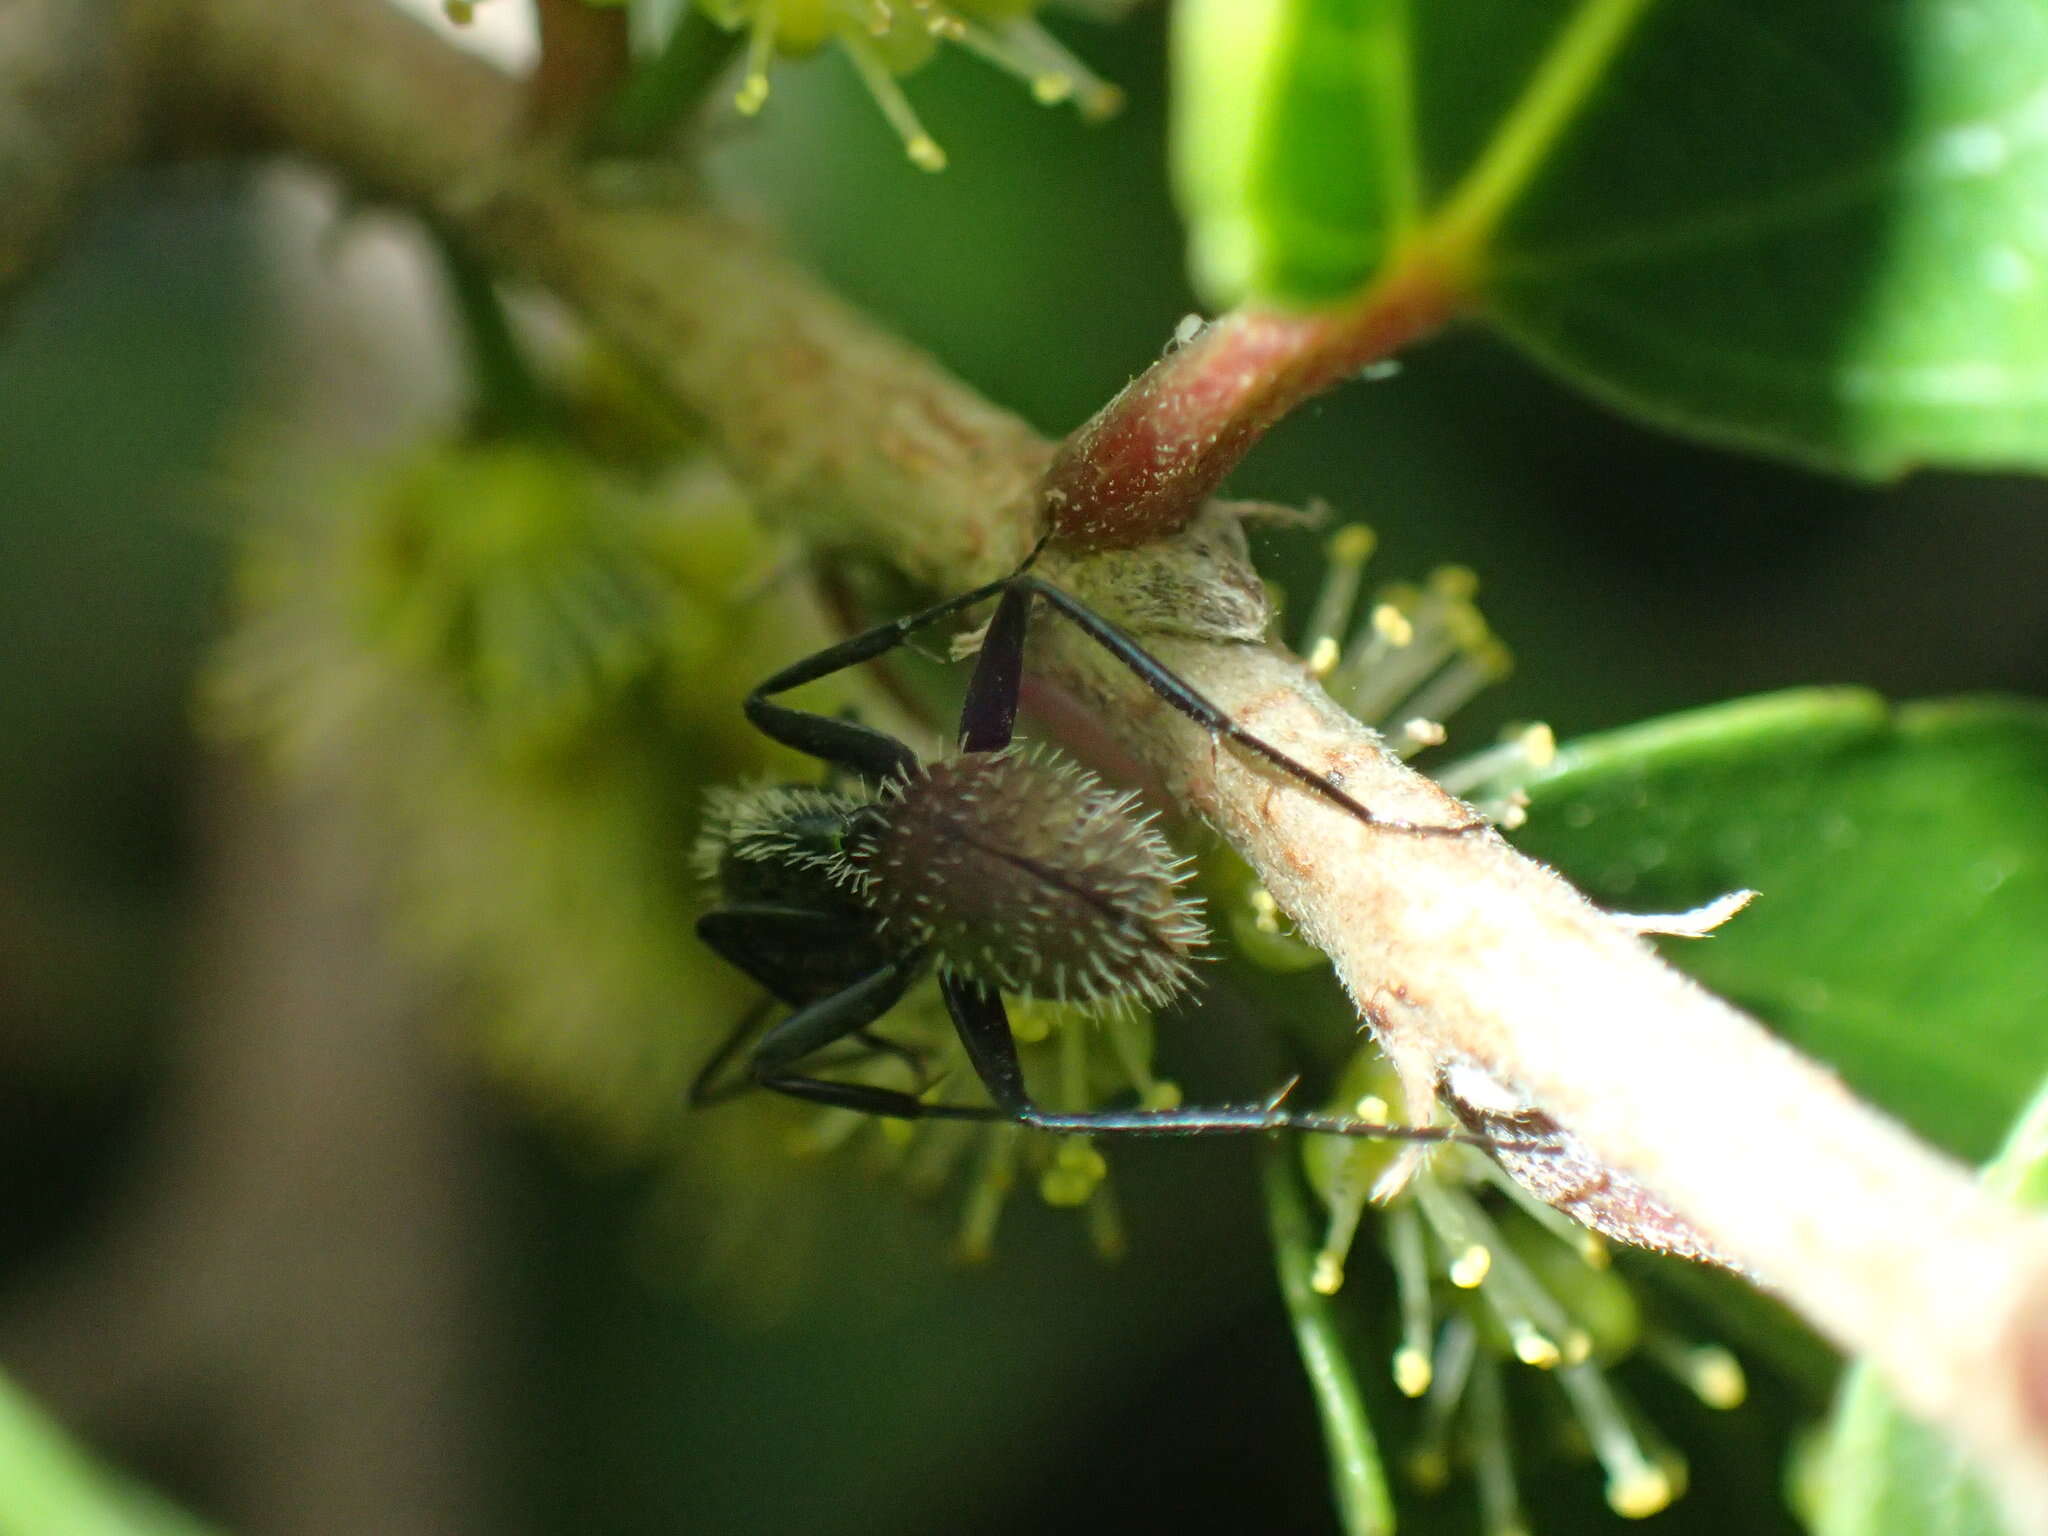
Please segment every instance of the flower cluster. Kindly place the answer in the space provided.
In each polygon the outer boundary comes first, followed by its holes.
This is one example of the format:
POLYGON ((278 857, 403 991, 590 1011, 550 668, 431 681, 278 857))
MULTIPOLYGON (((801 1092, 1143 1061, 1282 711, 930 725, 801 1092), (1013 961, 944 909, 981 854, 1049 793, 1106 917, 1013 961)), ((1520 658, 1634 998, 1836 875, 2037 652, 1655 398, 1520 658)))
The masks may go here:
MULTIPOLYGON (((1555 1381, 1582 1442, 1604 1470, 1608 1506, 1629 1519, 1656 1514, 1685 1489, 1685 1460, 1646 1423, 1610 1373, 1624 1359, 1645 1359, 1669 1372, 1712 1408, 1734 1408, 1747 1392, 1742 1369, 1725 1348, 1693 1342, 1646 1318, 1634 1291, 1610 1266, 1604 1239, 1530 1194, 1493 1159, 1465 1146, 1443 1146, 1420 1158, 1392 1143, 1307 1137, 1299 1148, 1303 1169, 1328 1214, 1309 1284, 1322 1295, 1336 1295, 1369 1212, 1393 1278, 1399 1327, 1390 1370, 1399 1393, 1421 1401, 1421 1423, 1405 1463, 1412 1481, 1429 1490, 1443 1485, 1457 1466, 1471 1470, 1485 1536, 1519 1536, 1528 1529, 1518 1493, 1508 1413, 1508 1371, 1519 1366, 1555 1381)), ((1405 757, 1446 743, 1445 719, 1510 669, 1510 657, 1475 605, 1476 579, 1464 567, 1442 567, 1421 585, 1393 583, 1361 602, 1364 570, 1376 542, 1369 528, 1352 524, 1329 540, 1327 574, 1298 643, 1327 690, 1405 757)), ((1556 751, 1547 726, 1507 729, 1498 745, 1436 771, 1438 780, 1505 826, 1521 824, 1525 804, 1514 786, 1556 751)), ((1240 863, 1211 874, 1211 888, 1242 953, 1265 968, 1292 972, 1326 964, 1323 954, 1295 937, 1273 898, 1240 863)), ((1375 1045, 1358 1046, 1329 1107, 1332 1113, 1393 1123, 1407 1120, 1395 1072, 1375 1045)))
POLYGON ((911 161, 924 170, 939 171, 947 164, 945 151, 924 127, 897 80, 926 63, 942 41, 958 44, 1026 82, 1037 101, 1050 106, 1071 100, 1091 120, 1115 112, 1122 98, 1117 89, 1098 78, 1034 18, 1034 0, 743 0, 697 0, 702 11, 721 27, 745 33, 744 63, 734 105, 745 115, 759 112, 770 96, 770 64, 775 55, 805 55, 832 43, 840 48, 901 140, 911 161))
MULTIPOLYGON (((1400 1185, 1379 1213, 1378 1234, 1394 1279, 1400 1330, 1390 1369, 1399 1392, 1422 1403, 1422 1424, 1406 1461, 1411 1478, 1424 1488, 1440 1487, 1460 1463, 1475 1475, 1484 1532, 1504 1536, 1527 1530, 1517 1491, 1503 1375, 1516 1364, 1553 1379, 1586 1446, 1604 1471, 1608 1505, 1621 1516, 1640 1519, 1664 1509, 1686 1487, 1685 1459, 1644 1420, 1609 1371, 1623 1359, 1642 1359, 1666 1370, 1711 1408, 1731 1409, 1743 1402, 1747 1387, 1739 1362, 1719 1345, 1697 1343, 1648 1318, 1630 1286, 1611 1269, 1605 1240, 1528 1194, 1491 1159, 1468 1147, 1442 1147, 1408 1171, 1391 1145, 1317 1138, 1302 1147, 1303 1165, 1329 1216, 1311 1284, 1322 1294, 1338 1293, 1364 1216, 1391 1176, 1400 1185)), ((1366 1118, 1399 1120, 1401 1100, 1393 1069, 1368 1045, 1354 1059, 1332 1108, 1366 1118)))

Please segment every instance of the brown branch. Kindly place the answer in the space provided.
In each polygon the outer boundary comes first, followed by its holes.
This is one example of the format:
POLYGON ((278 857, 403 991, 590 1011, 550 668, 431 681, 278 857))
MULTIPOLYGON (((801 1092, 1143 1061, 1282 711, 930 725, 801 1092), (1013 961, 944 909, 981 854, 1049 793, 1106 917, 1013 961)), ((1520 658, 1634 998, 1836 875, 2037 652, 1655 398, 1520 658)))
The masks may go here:
POLYGON ((574 142, 606 100, 628 77, 631 60, 627 13, 623 7, 594 6, 583 0, 537 0, 536 10, 541 46, 539 62, 528 84, 528 116, 535 133, 554 135, 564 142, 574 142))
MULTIPOLYGON (((1415 1088, 1429 1088, 1441 1063, 1472 1063, 1525 1094, 1763 1276, 1828 1337, 1878 1362, 1912 1408, 1952 1430, 1998 1476, 2021 1530, 2048 1534, 2048 1228, 1985 1199, 1965 1170, 1930 1152, 1745 1018, 1663 965, 1646 945, 1492 834, 1432 839, 1366 828, 1236 759, 1066 641, 1054 640, 1043 660, 1241 850, 1307 931, 1328 949, 1415 1088)), ((551 287, 705 422, 765 508, 822 541, 862 544, 943 588, 998 572, 1031 539, 1048 444, 829 296, 747 234, 699 210, 607 208, 584 199, 570 171, 513 146, 514 87, 368 0, 148 0, 186 9, 176 78, 187 114, 250 129, 330 165, 351 183, 448 221, 505 270, 551 287)), ((1260 643, 1264 606, 1233 526, 1210 518, 1172 544, 1053 561, 1053 574, 1115 610, 1213 700, 1297 758, 1340 774, 1351 794, 1403 820, 1449 822, 1460 810, 1326 700, 1289 655, 1260 643)))
POLYGON ((151 55, 134 25, 139 13, 95 0, 9 0, 0 7, 0 295, 10 295, 39 267, 70 228, 98 180, 132 158, 142 125, 138 61, 151 55))

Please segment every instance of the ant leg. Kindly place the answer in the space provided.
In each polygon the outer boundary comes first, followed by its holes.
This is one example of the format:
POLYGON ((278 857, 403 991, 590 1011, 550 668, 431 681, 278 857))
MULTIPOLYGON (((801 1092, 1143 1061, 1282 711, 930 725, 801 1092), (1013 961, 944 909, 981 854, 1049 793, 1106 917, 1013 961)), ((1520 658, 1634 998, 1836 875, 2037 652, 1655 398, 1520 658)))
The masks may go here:
POLYGON ((1034 593, 1031 587, 1013 577, 991 618, 964 697, 960 721, 960 738, 963 751, 974 753, 997 751, 1010 745, 1019 703, 1029 611, 1034 593))
POLYGON ((868 1028, 856 1032, 855 1036, 865 1048, 854 1059, 882 1055, 890 1056, 902 1062, 911 1072, 922 1087, 926 1081, 924 1057, 921 1052, 880 1035, 868 1028))
POLYGON ((756 1086, 749 1075, 720 1082, 714 1081, 738 1053, 743 1043, 758 1029, 775 1001, 772 995, 764 995, 742 1013, 740 1021, 696 1075, 688 1092, 687 1103, 694 1108, 720 1103, 751 1090, 756 1086))
MULTIPOLYGON (((744 1012, 739 1023, 695 1076, 686 1099, 691 1108, 709 1107, 757 1090, 761 1086, 750 1073, 713 1081, 724 1072, 748 1037, 756 1033, 775 999, 766 994, 744 1012)), ((890 1055, 904 1061, 921 1085, 925 1082, 924 1060, 918 1052, 862 1028, 853 1035, 864 1047, 832 1065, 843 1065, 878 1055, 890 1055)))
POLYGON ((1055 1112, 1042 1109, 1029 1098, 1001 994, 978 982, 943 973, 939 985, 973 1068, 1004 1117, 1043 1131, 1090 1134, 1176 1136, 1292 1131, 1411 1142, 1457 1142, 1493 1149, 1503 1144, 1448 1127, 1392 1125, 1319 1113, 1288 1110, 1276 1104, 1150 1110, 1055 1112))
POLYGON ((1326 777, 1247 730, 1177 676, 1126 633, 1068 593, 1038 577, 1021 572, 1011 579, 1010 592, 1023 588, 1045 599, 1173 708, 1214 735, 1226 738, 1367 824, 1418 835, 1462 835, 1490 825, 1483 817, 1447 824, 1415 823, 1390 819, 1373 812, 1326 777))
POLYGON ((898 647, 919 630, 1005 591, 1016 578, 1007 576, 913 614, 883 624, 812 654, 775 673, 752 691, 743 704, 748 719, 765 734, 786 745, 874 781, 908 773, 917 767, 915 755, 901 742, 869 726, 772 703, 770 697, 877 658, 898 647))
MULTIPOLYGON (((837 1082, 792 1071, 796 1064, 849 1036, 869 1040, 868 1026, 888 1012, 924 970, 928 957, 919 952, 891 961, 839 991, 799 1009, 766 1032, 752 1048, 748 1069, 750 1084, 807 1101, 891 1118, 912 1119, 936 1118, 1007 1122, 1015 1117, 1005 1109, 983 1105, 930 1104, 913 1095, 866 1084, 837 1082)), ((700 1086, 736 1048, 745 1028, 725 1044, 699 1079, 700 1086)), ((904 1048, 882 1041, 883 1046, 900 1051, 904 1048)))
POLYGON ((756 1044, 750 1058, 750 1069, 758 1080, 775 1074, 820 1050, 865 1029, 894 1007, 925 967, 927 956, 920 950, 910 955, 893 959, 835 993, 801 1007, 767 1031, 756 1044))
POLYGON ((873 938, 871 927, 839 914, 765 903, 740 903, 714 909, 699 916, 694 929, 700 941, 775 997, 792 1006, 802 1006, 844 985, 845 978, 874 969, 889 958, 873 938))

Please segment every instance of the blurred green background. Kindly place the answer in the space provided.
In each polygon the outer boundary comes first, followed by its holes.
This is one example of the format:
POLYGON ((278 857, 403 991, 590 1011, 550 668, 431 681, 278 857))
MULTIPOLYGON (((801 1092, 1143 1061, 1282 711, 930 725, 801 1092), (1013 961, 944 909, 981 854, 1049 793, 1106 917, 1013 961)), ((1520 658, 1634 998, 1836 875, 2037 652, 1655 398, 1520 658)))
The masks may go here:
MULTIPOLYGON (((1017 1200, 993 1265, 962 1271, 943 1258, 951 1210, 914 1208, 848 1158, 791 1181, 818 1255, 801 1290, 743 1301, 691 1288, 650 1209, 657 1182, 556 1135, 479 1083, 447 1031, 420 1017, 407 1045, 349 1036, 347 996, 375 976, 255 985, 237 973, 234 939, 273 905, 300 922, 361 922, 360 899, 322 907, 317 870, 278 868, 240 776, 194 733, 190 687, 225 602, 238 461, 252 437, 323 438, 329 419, 278 420, 277 335, 322 267, 279 277, 274 207, 249 167, 202 167, 124 181, 0 331, 0 1102, 0 1360, 94 1442, 202 1511, 247 1530, 1007 1532, 1207 1526, 1306 1533, 1333 1529, 1313 1414, 1273 1291, 1248 1147, 1139 1147, 1116 1158, 1132 1252, 1105 1267, 1069 1218, 1017 1200)), ((1255 452, 1231 489, 1276 501, 1321 497, 1381 532, 1380 573, 1468 563, 1519 671, 1459 726, 1476 743, 1504 718, 1546 718, 1565 736, 1772 687, 1853 681, 1895 696, 2048 689, 2048 510, 2036 484, 1927 476, 1890 490, 1863 489, 1657 437, 1562 393, 1483 337, 1456 335, 1307 409, 1255 452)), ((765 116, 721 137, 719 183, 843 290, 1049 433, 1069 429, 1154 356, 1190 307, 1162 171, 1162 17, 1150 10, 1120 29, 1064 28, 1071 43, 1131 98, 1120 118, 1090 129, 951 52, 909 83, 953 167, 936 178, 910 168, 839 57, 781 69, 765 116)), ((1694 1492, 1662 1528, 1722 1527, 1774 1479, 1785 1401, 1715 1425, 1674 1397, 1652 1407, 1695 1458, 1694 1492)), ((1529 1495, 1546 1531, 1601 1528, 1592 1474, 1538 1461, 1529 1495)), ((1320 541, 1302 533, 1262 533, 1263 565, 1298 593, 1313 589, 1320 541)), ((328 232, 340 248, 382 219, 369 210, 328 232)), ((1444 1530, 1470 1519, 1455 1491, 1435 1502, 1444 1530)))

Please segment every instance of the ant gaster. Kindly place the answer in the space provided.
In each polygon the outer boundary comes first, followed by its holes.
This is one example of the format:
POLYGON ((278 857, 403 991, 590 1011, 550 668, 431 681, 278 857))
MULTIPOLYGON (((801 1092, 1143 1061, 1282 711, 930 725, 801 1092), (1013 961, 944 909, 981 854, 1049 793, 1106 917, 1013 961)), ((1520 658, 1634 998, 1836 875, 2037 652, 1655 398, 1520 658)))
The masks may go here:
POLYGON ((1419 1141, 1489 1141, 1443 1127, 1401 1126, 1291 1109, 1281 1104, 1050 1112, 1029 1097, 1002 994, 1090 1003, 1166 1002, 1184 987, 1204 930, 1193 902, 1180 890, 1185 869, 1131 804, 1078 768, 1012 744, 1030 608, 1038 600, 1075 625, 1175 710, 1367 823, 1410 834, 1463 833, 1469 825, 1417 826, 1378 818, 1328 779, 1238 725, 1108 620, 1031 571, 1037 550, 1014 573, 826 648, 765 679, 744 701, 747 719, 768 736, 826 764, 829 784, 725 792, 712 799, 699 859, 719 885, 721 904, 698 921, 700 939, 793 1011, 755 1038, 738 1082, 716 1081, 755 1026, 750 1017, 698 1076, 691 1100, 704 1104, 753 1085, 812 1102, 888 1117, 1016 1122, 1045 1132, 1185 1136, 1286 1130, 1419 1141), (786 707, 774 696, 884 655, 923 629, 991 598, 998 599, 965 695, 957 754, 926 764, 903 742, 864 724, 786 707), (952 1023, 991 1104, 944 1103, 875 1085, 817 1076, 819 1054, 841 1041, 917 1060, 870 1028, 933 969, 952 1023), (858 782, 859 794, 829 786, 841 778, 858 782))

